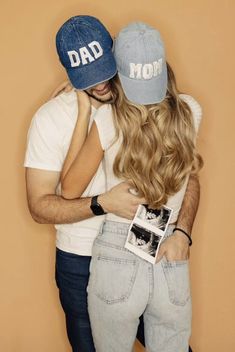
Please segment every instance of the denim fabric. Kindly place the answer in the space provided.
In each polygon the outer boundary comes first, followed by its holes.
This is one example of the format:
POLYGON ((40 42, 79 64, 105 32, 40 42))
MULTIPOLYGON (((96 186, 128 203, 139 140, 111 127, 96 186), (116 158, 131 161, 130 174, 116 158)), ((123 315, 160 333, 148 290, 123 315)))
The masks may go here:
MULTIPOLYGON (((59 291, 60 299, 64 312, 65 312, 67 333, 69 341, 72 347, 73 352, 91 352, 95 351, 91 331, 89 318, 87 308, 87 287, 89 276, 89 266, 91 257, 85 256, 81 256, 56 249, 56 280, 59 291)), ((143 324, 140 324, 138 329, 137 338, 144 344, 144 337, 143 324)))
POLYGON ((56 251, 56 280, 59 291, 60 300, 66 317, 66 325, 68 338, 74 352, 95 352, 91 331, 89 318, 87 308, 87 287, 89 276, 89 268, 91 257, 78 255, 65 252, 58 249, 56 251))
MULTIPOLYGON (((140 322, 138 328, 137 336, 139 341, 140 341, 143 346, 145 346, 144 328, 144 325, 143 314, 140 318, 140 322)), ((188 352, 193 352, 190 346, 189 347, 188 352)))
MULTIPOLYGON (((188 343, 191 331, 191 300, 189 282, 188 261, 167 262, 165 258, 155 265, 151 264, 125 249, 124 245, 129 225, 107 221, 96 240, 93 247, 92 260, 90 268, 91 272, 88 289, 88 306, 96 352, 131 352, 133 347, 140 316, 144 314, 144 326, 146 350, 150 352, 188 352, 188 343)), ((173 227, 170 227, 167 235, 171 235, 173 227)))

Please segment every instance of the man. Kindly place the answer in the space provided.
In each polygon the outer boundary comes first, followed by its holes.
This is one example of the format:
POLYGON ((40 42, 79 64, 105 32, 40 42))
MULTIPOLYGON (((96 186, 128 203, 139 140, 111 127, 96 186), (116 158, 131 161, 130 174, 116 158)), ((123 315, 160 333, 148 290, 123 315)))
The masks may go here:
MULTIPOLYGON (((56 245, 56 280, 59 291, 61 304, 65 313, 67 333, 73 351, 91 352, 95 351, 92 338, 87 310, 87 297, 86 288, 88 283, 92 244, 104 219, 104 213, 109 212, 131 219, 135 215, 138 205, 145 201, 129 192, 130 185, 124 182, 110 190, 106 191, 104 170, 101 164, 95 176, 83 194, 83 199, 65 200, 60 195, 60 172, 69 147, 71 138, 77 118, 78 107, 76 94, 74 90, 67 93, 63 93, 43 105, 37 112, 32 121, 28 136, 28 143, 25 160, 27 193, 30 212, 35 221, 42 223, 57 224, 56 245), (89 193, 95 196, 91 198, 85 196, 89 193)), ((112 51, 112 39, 104 26, 96 18, 88 16, 77 16, 70 19, 62 26, 57 34, 57 49, 61 63, 65 68, 72 84, 76 89, 85 90, 91 99, 92 107, 92 116, 103 103, 112 102, 109 80, 116 74, 117 70, 112 51)), ((199 184, 197 178, 191 176, 177 226, 182 228, 185 232, 190 233, 197 209, 199 197, 199 184)), ((161 255, 167 254, 169 260, 180 260, 186 258, 188 254, 188 238, 181 232, 175 232, 175 236, 161 247, 161 255)), ((142 333, 140 340, 144 338, 142 333)))

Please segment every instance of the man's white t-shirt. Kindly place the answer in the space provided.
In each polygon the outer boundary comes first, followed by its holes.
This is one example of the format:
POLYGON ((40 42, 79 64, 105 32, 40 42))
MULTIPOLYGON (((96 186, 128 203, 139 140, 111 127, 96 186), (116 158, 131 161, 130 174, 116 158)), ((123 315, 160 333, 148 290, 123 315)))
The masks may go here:
MULTIPOLYGON (((78 114, 77 97, 75 91, 62 94, 44 104, 36 113, 33 118, 28 132, 27 147, 24 165, 25 167, 60 172, 69 147, 78 114)), ((56 236, 56 246, 60 249, 64 251, 81 255, 91 256, 91 251, 93 242, 99 231, 101 225, 105 216, 94 216, 92 218, 71 224, 65 224, 55 225, 57 231, 56 236)), ((105 192, 105 178, 103 165, 103 161, 99 167, 97 172, 82 195, 82 197, 98 195, 105 192)), ((91 126, 96 109, 92 108, 92 113, 90 123, 91 126)), ((60 187, 58 187, 58 195, 60 192, 60 187)))

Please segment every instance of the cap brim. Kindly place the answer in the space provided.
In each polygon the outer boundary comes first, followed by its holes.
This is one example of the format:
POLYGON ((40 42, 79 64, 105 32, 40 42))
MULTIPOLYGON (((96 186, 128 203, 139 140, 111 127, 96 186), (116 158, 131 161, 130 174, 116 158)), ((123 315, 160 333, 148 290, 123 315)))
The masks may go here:
POLYGON ((167 88, 167 70, 166 65, 163 65, 163 69, 162 74, 147 80, 142 79, 140 80, 136 79, 132 79, 128 77, 124 76, 118 72, 119 77, 122 85, 123 90, 126 96, 131 102, 142 105, 147 105, 152 104, 159 103, 165 99, 167 88))
POLYGON ((95 61, 89 64, 77 67, 71 68, 66 69, 67 73, 72 84, 75 88, 81 90, 85 90, 98 84, 109 80, 117 74, 117 68, 116 63, 112 52, 108 53, 105 53, 102 57, 95 61))

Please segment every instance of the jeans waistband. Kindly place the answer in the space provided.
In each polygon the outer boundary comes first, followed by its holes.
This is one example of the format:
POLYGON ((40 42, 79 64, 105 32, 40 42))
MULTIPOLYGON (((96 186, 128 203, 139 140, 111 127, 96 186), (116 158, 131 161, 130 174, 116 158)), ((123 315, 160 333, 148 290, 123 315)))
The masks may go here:
MULTIPOLYGON (((126 236, 129 228, 130 227, 130 223, 124 223, 112 221, 110 221, 109 220, 104 222, 100 230, 100 233, 104 232, 115 233, 119 235, 121 235, 126 236)), ((166 233, 165 233, 164 237, 167 237, 171 235, 176 225, 170 224, 167 229, 166 233)))
POLYGON ((130 223, 124 223, 112 221, 107 220, 107 221, 104 222, 101 229, 101 232, 105 232, 114 233, 122 235, 126 235, 128 230, 130 226, 130 223))

